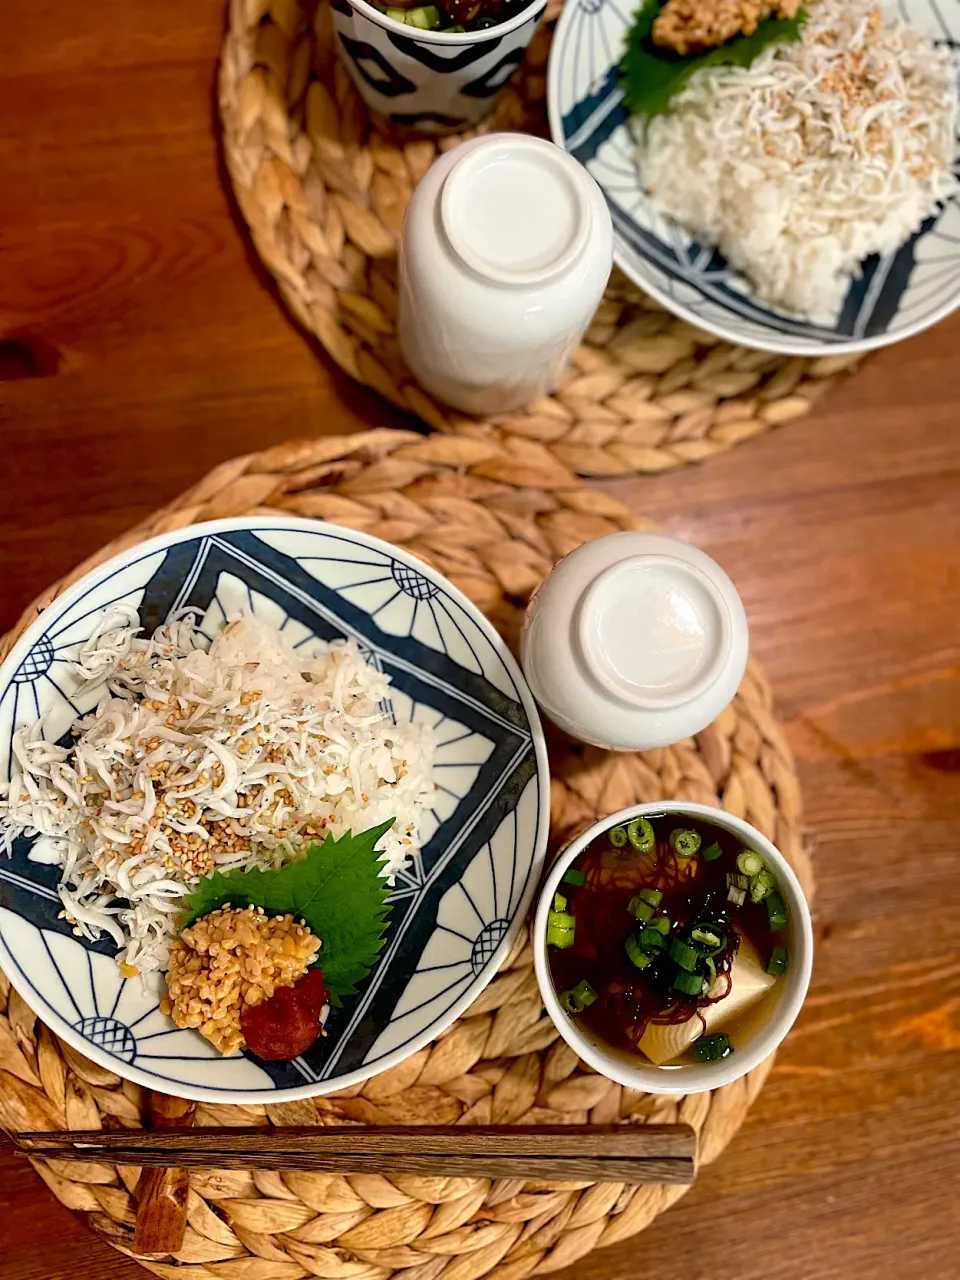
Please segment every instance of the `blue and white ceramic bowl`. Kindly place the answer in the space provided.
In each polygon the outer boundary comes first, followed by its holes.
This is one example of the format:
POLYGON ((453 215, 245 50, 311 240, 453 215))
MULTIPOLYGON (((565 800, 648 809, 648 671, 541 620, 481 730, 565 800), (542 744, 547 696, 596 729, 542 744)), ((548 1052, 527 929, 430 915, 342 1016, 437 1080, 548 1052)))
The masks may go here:
MULTIPOLYGON (((567 0, 553 40, 549 64, 548 102, 552 139, 581 161, 603 188, 615 223, 615 261, 636 284, 678 316, 729 341, 751 347, 792 354, 821 355, 869 350, 901 340, 939 321, 960 306, 960 203, 955 197, 897 252, 865 260, 832 327, 811 323, 756 301, 744 277, 732 270, 713 246, 697 243, 675 223, 654 213, 642 188, 634 158, 636 147, 618 85, 618 69, 637 0, 567 0)), ((956 0, 884 0, 880 7, 954 50, 960 47, 960 2, 956 0)))
POLYGON ((340 53, 352 80, 368 108, 401 127, 425 134, 442 134, 463 130, 482 121, 492 110, 494 98, 519 66, 545 8, 546 0, 533 0, 505 23, 483 30, 458 33, 418 30, 390 18, 365 0, 331 0, 332 18, 340 53))
POLYGON ((148 633, 183 606, 195 607, 210 635, 233 613, 250 610, 280 627, 297 647, 319 638, 353 637, 374 666, 390 675, 393 712, 434 725, 439 743, 435 764, 436 803, 421 822, 422 859, 396 880, 387 945, 360 993, 330 1014, 327 1037, 294 1062, 267 1063, 241 1053, 224 1059, 196 1031, 176 1028, 138 978, 123 980, 109 938, 93 944, 77 938, 59 914, 58 868, 30 861, 31 839, 16 840, 10 858, 0 857, 0 963, 23 998, 56 1033, 91 1059, 124 1077, 181 1097, 234 1103, 275 1101, 319 1095, 352 1084, 400 1062, 446 1028, 492 978, 524 919, 541 869, 549 820, 549 770, 537 711, 518 667, 490 623, 449 582, 407 553, 361 533, 317 522, 279 517, 225 520, 191 527, 144 543, 98 567, 49 605, 0 666, 0 779, 9 780, 12 731, 42 718, 45 738, 68 742, 70 724, 96 704, 95 693, 79 701, 71 661, 105 609, 121 602, 135 606, 148 633))

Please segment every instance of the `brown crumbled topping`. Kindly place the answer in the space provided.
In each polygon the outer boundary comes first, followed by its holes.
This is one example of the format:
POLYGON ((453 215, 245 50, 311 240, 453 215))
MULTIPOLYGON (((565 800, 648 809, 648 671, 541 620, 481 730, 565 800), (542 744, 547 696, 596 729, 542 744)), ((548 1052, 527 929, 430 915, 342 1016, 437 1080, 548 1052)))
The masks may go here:
POLYGON ((734 36, 753 34, 761 21, 773 16, 780 18, 794 18, 803 0, 778 0, 774 3, 767 3, 762 0, 667 0, 653 24, 652 37, 656 45, 675 50, 681 57, 701 53, 725 43, 734 36))
POLYGON ((303 922, 296 922, 290 914, 278 917, 267 917, 262 908, 235 909, 227 905, 195 921, 171 946, 167 974, 167 995, 161 999, 160 1008, 181 1028, 195 1028, 223 1054, 232 1054, 246 1045, 241 1028, 241 1012, 244 1005, 257 1005, 270 998, 278 988, 293 986, 304 974, 322 944, 303 922))

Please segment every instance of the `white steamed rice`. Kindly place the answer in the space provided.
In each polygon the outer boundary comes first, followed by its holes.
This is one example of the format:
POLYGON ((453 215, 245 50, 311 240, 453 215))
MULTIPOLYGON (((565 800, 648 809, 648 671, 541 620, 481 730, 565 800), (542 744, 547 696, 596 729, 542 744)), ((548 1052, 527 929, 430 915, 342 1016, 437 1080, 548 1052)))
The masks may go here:
POLYGON ((862 0, 812 0, 801 41, 769 47, 750 68, 726 67, 699 71, 665 114, 638 128, 640 176, 656 211, 679 222, 696 239, 716 244, 731 264, 747 276, 762 301, 825 323, 833 321, 864 257, 897 249, 958 185, 951 171, 956 154, 957 86, 948 51, 898 21, 884 26, 879 10, 862 0))
POLYGON ((42 723, 15 735, 12 782, 0 790, 0 849, 21 832, 42 834, 30 857, 60 865, 63 912, 85 938, 112 935, 127 973, 164 969, 182 896, 200 879, 190 867, 191 851, 219 870, 280 865, 322 835, 365 830, 395 817, 394 827, 380 840, 384 876, 392 877, 417 853, 419 816, 432 801, 433 731, 418 723, 395 723, 381 705, 390 680, 366 663, 353 642, 335 642, 306 654, 294 651, 280 632, 249 616, 232 621, 209 645, 188 617, 142 639, 135 610, 126 609, 107 616, 82 650, 77 670, 88 688, 104 687, 96 710, 75 724, 76 744, 69 750, 42 740, 42 723))

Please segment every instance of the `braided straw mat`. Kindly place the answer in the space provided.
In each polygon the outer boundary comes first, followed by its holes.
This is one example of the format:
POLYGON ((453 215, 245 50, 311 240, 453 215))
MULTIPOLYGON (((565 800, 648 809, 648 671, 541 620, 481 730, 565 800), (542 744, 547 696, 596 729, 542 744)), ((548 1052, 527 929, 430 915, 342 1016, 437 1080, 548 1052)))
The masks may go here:
MULTIPOLYGON (((642 526, 621 503, 582 486, 546 447, 514 435, 481 439, 380 429, 358 435, 296 442, 224 463, 171 505, 102 550, 38 599, 0 645, 0 658, 39 610, 79 574, 146 537, 204 519, 281 511, 330 520, 400 544, 447 575, 515 641, 526 599, 555 560, 587 539, 642 526)), ((463 1178, 203 1170, 192 1171, 186 1240, 176 1258, 142 1261, 158 1277, 233 1280, 390 1280, 477 1280, 481 1275, 513 1280, 560 1270, 592 1250, 638 1233, 685 1191, 682 1187, 499 1181, 463 1178)), ((197 1123, 238 1125, 376 1123, 688 1122, 699 1131, 699 1160, 716 1159, 738 1128, 769 1071, 770 1061, 729 1087, 680 1099, 632 1092, 590 1072, 559 1037, 540 1000, 525 930, 496 979, 446 1034, 399 1066, 354 1087, 320 1099, 244 1107, 200 1104, 197 1123)), ((799 790, 791 755, 771 708, 771 690, 753 662, 734 702, 698 739, 642 754, 612 754, 559 741, 552 745, 554 842, 587 820, 640 800, 676 797, 723 805, 758 826, 780 846, 810 889, 811 869, 801 844, 799 790)), ((59 1042, 3 979, 0 994, 0 1122, 9 1130, 141 1126, 143 1091, 59 1042)), ((139 1170, 107 1164, 33 1161, 54 1195, 121 1251, 130 1253, 139 1170)))
MULTIPOLYGON (((395 333, 398 236, 409 195, 437 154, 469 136, 399 142, 369 116, 336 55, 327 0, 231 0, 229 26, 221 60, 219 95, 226 165, 253 242, 291 312, 345 371, 439 431, 477 431, 478 421, 439 405, 412 380, 400 353, 395 333)), ((583 475, 608 476, 661 471, 704 459, 808 412, 816 398, 859 359, 854 354, 795 359, 727 344, 670 314, 616 271, 562 389, 519 413, 484 424, 545 445, 559 462, 583 475)), ((552 31, 563 0, 552 0, 523 67, 499 101, 489 127, 548 134, 545 118, 546 65, 552 31)))

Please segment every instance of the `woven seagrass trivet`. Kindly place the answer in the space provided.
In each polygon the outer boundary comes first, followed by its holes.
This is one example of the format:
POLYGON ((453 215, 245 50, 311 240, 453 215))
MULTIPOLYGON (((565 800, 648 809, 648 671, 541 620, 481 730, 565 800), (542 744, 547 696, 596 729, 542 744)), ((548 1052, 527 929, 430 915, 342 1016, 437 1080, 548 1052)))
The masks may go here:
MULTIPOLYGON (((226 166, 257 252, 273 276, 289 309, 346 372, 438 430, 477 433, 479 422, 438 404, 413 381, 401 357, 395 334, 397 246, 406 201, 436 155, 470 136, 400 142, 369 116, 335 53, 328 0, 232 0, 220 71, 219 95, 226 166)), ((859 357, 790 358, 730 345, 676 318, 616 271, 563 389, 518 413, 489 420, 507 433, 543 443, 562 464, 585 476, 656 472, 704 459, 808 412, 816 398, 859 357)), ((516 77, 500 99, 488 128, 532 131, 545 136, 546 57, 561 4, 553 1, 516 77)))
MULTIPOLYGON (((137 541, 199 520, 280 510, 337 522, 401 544, 451 578, 514 640, 527 596, 556 558, 588 539, 643 525, 621 503, 582 486, 545 447, 516 437, 475 439, 376 429, 360 435, 295 442, 224 463, 172 504, 102 550, 38 599, 0 644, 0 658, 38 611, 82 572, 137 541)), ((423 1178, 197 1170, 192 1173, 187 1236, 175 1268, 169 1260, 141 1264, 168 1280, 214 1276, 226 1280, 295 1280, 312 1274, 334 1280, 474 1280, 487 1275, 513 1280, 557 1270, 602 1245, 615 1243, 645 1228, 684 1188, 423 1178)), ((700 1161, 713 1161, 733 1136, 765 1080, 770 1061, 730 1087, 684 1098, 657 1097, 622 1089, 582 1066, 542 1010, 525 932, 497 978, 443 1037, 392 1070, 328 1098, 265 1106, 199 1105, 198 1124, 455 1123, 686 1121, 699 1130, 700 1161)), ((772 712, 770 689, 752 662, 735 701, 698 739, 638 755, 617 755, 560 742, 553 746, 553 844, 581 822, 640 800, 676 797, 723 805, 765 831, 788 856, 809 892, 812 873, 801 843, 799 787, 789 749, 772 712)), ((0 1123, 12 1130, 141 1126, 142 1091, 62 1044, 0 978, 0 1123)), ((98 1163, 34 1162, 54 1194, 118 1249, 130 1252, 138 1170, 98 1163)))

